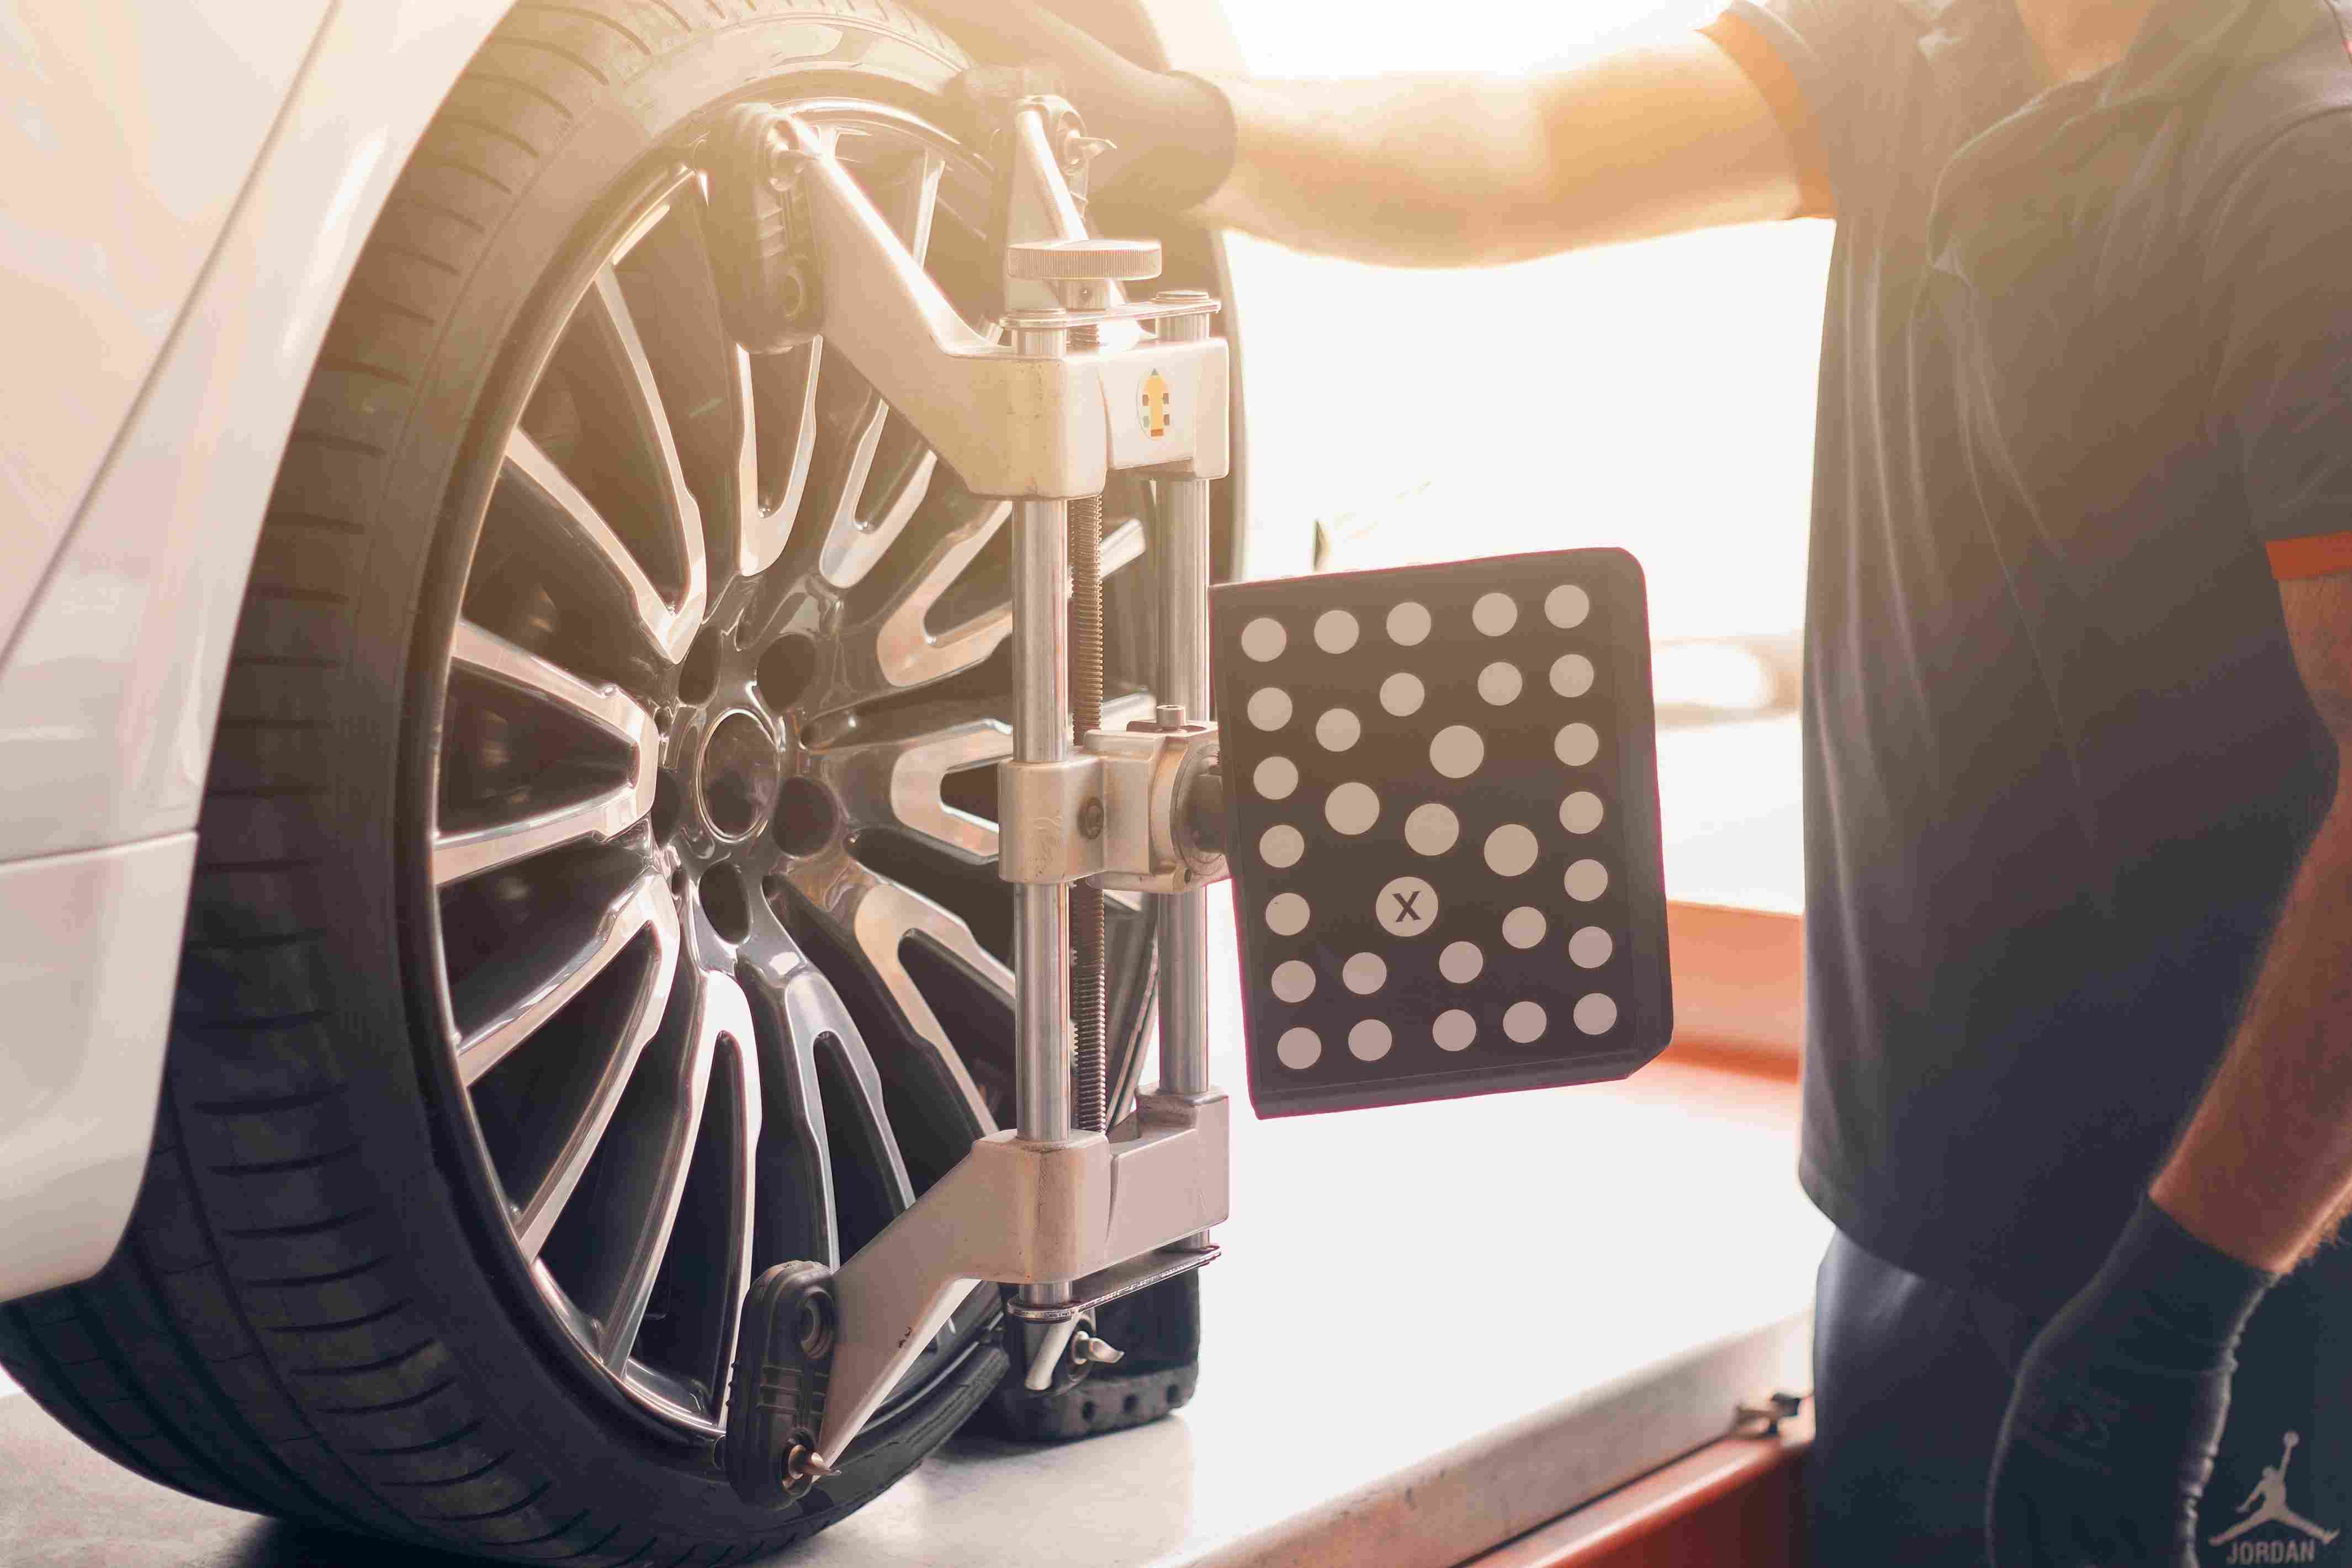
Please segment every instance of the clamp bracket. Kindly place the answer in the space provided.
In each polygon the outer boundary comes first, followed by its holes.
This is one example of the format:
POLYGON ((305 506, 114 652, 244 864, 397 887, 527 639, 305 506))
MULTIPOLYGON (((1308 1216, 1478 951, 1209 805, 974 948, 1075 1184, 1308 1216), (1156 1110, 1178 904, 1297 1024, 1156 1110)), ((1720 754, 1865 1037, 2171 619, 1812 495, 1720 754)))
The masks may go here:
POLYGON ((1229 354, 1206 321, 1218 303, 1190 291, 1130 302, 1121 284, 1159 274, 1158 243, 1089 237, 1072 182, 1096 149, 1066 102, 1034 96, 1014 104, 1005 151, 1012 208, 1004 225, 1004 318, 984 333, 964 320, 836 157, 834 130, 771 105, 733 110, 713 144, 712 176, 728 187, 714 204, 731 335, 750 353, 772 353, 820 335, 976 495, 1013 498, 1013 759, 1000 772, 1001 874, 1014 885, 1014 1130, 991 1134, 829 1277, 777 1274, 740 1345, 736 1389, 745 1402, 729 1461, 740 1495, 769 1504, 833 1470, 889 1392, 976 1284, 1020 1286, 1015 1313, 1066 1324, 1099 1301, 1198 1267, 1216 1252, 1204 1235, 1229 1213, 1228 1102, 1207 1085, 1206 1000, 1192 975, 1207 951, 1199 888, 1224 873, 1212 825, 1223 817, 1215 728, 1195 723, 1069 738, 1067 501, 1098 495, 1114 469, 1150 474, 1159 489, 1162 592, 1157 695, 1176 718, 1206 711, 1207 482, 1225 476, 1230 458, 1229 354), (1159 931, 1163 961, 1162 1092, 1145 1094, 1116 1142, 1100 1131, 1071 1134, 1068 908, 1058 885, 1087 878, 1163 895, 1159 931), (801 1308, 829 1291, 828 1333, 804 1335, 801 1308))
POLYGON ((1053 884, 1092 879, 1106 888, 1163 893, 1187 891, 1224 879, 1228 873, 1221 842, 1222 804, 1218 729, 1214 724, 1185 723, 1168 727, 1142 724, 1121 731, 1089 731, 1074 755, 1050 762, 1005 761, 999 763, 1000 877, 1015 883, 1053 884))
MULTIPOLYGON (((726 164, 730 181, 756 180, 749 196, 729 195, 730 275, 760 297, 731 313, 754 353, 817 334, 853 365, 977 495, 1066 500, 1099 494, 1110 469, 1147 469, 1157 475, 1203 479, 1223 478, 1229 468, 1229 361, 1223 339, 1138 335, 1130 347, 1033 355, 975 331, 925 271, 835 155, 835 132, 772 107, 745 106, 729 120, 726 164)), ((1204 303, 1189 298, 1162 308, 1087 301, 1082 315, 1057 307, 1020 311, 1024 328, 1061 327, 1089 320, 1141 320, 1197 311, 1204 303)), ((1014 156, 1051 163, 1044 126, 1055 100, 1025 100, 1015 114, 1014 156)), ((1015 251, 1021 271, 1052 270, 1053 243, 1015 251)), ((1050 279, 1019 278, 1020 289, 1052 301, 1050 279)), ((1074 207, 1061 216, 1085 232, 1074 207)))
POLYGON ((1137 1137, 1115 1144, 1097 1132, 1054 1143, 1024 1142, 1009 1131, 989 1136, 837 1271, 831 1281, 839 1310, 823 1422, 811 1464, 834 1468, 867 1419, 976 1283, 1040 1284, 1083 1280, 1223 1222, 1229 1212, 1229 1102, 1221 1092, 1195 1096, 1154 1093, 1139 1098, 1137 1137))

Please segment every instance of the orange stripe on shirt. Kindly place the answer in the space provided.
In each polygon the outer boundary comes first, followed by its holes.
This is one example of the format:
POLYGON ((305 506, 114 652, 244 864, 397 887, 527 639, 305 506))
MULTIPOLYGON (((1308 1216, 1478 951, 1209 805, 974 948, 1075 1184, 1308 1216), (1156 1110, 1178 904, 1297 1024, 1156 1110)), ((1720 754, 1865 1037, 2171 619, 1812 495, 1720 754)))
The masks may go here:
POLYGON ((2352 531, 2265 542, 2265 549, 2273 575, 2280 580, 2305 579, 2352 572, 2352 531))
POLYGON ((1777 51, 1750 21, 1727 12, 1698 30, 1718 46, 1759 90, 1784 133, 1800 180, 1800 205, 1795 216, 1834 216, 1834 198, 1827 173, 1826 159, 1813 114, 1794 75, 1777 51))

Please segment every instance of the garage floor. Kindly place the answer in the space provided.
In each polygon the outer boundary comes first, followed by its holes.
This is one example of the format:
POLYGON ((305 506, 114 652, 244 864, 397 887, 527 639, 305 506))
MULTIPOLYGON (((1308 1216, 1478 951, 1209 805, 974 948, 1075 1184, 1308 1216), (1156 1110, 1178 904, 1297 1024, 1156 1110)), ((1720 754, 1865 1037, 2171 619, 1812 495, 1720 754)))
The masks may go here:
MULTIPOLYGON (((1661 1064, 1630 1083, 1270 1123, 1236 1121, 1236 1218, 1219 1233, 1229 1251, 1203 1278, 1209 1331, 1200 1397, 1175 1420, 1061 1448, 959 1441, 873 1507, 793 1555, 809 1568, 1227 1565, 1451 1564, 1518 1534, 1726 1430, 1735 1400, 1805 1380, 1804 1311, 1823 1229, 1790 1182, 1790 1086, 1661 1064)), ((149 1485, 77 1445, 23 1397, 0 1398, 0 1563, 8 1568, 437 1567, 437 1559, 219 1510, 149 1485)))
MULTIPOLYGON (((1175 1565, 1443 1568, 1520 1534, 1724 1432, 1736 1400, 1807 1383, 1804 1315, 1825 1227, 1793 1184, 1794 1085, 1675 1065, 1670 1058, 1627 1082, 1261 1123, 1241 1110, 1234 1125, 1234 1218, 1217 1234, 1228 1251, 1203 1277, 1207 1339, 1199 1397, 1176 1419, 1057 1448, 958 1440, 877 1504, 791 1556, 794 1568, 1171 1568, 1175 1565)), ((0 1568, 437 1568, 460 1563, 222 1510, 147 1484, 79 1446, 24 1398, 0 1396, 0 1568)), ((1792 721, 1662 736, 1671 895, 1794 907, 1793 804, 1771 784, 1794 763, 1792 721)), ((1244 1082, 1237 1035, 1215 1065, 1220 1084, 1244 1082)), ((1239 1016, 1231 991, 1218 998, 1221 1017, 1239 1016)))

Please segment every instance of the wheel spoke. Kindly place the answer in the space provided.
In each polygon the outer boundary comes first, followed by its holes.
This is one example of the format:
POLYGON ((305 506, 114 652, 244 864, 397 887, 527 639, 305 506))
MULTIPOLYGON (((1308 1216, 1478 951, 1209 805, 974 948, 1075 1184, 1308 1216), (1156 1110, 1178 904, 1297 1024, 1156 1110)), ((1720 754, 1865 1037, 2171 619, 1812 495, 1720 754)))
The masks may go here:
POLYGON ((1107 523, 1100 549, 1100 572, 1106 579, 1141 558, 1147 547, 1147 534, 1143 519, 1129 518, 1115 523, 1107 523))
POLYGON ((921 941, 1011 1005, 1013 993, 1012 973, 983 949, 967 924, 946 909, 897 883, 884 879, 843 854, 805 863, 786 873, 797 891, 856 952, 881 984, 892 1012, 910 1040, 925 1050, 967 1107, 982 1133, 995 1131, 994 1119, 954 1043, 907 968, 901 950, 906 942, 921 941))
MULTIPOLYGON (((562 988, 567 1000, 643 931, 653 932, 656 952, 623 1019, 562 1138, 550 1142, 534 1174, 514 1215, 514 1231, 525 1257, 536 1258, 594 1152, 641 1052, 660 1026, 674 981, 679 944, 676 910, 662 882, 647 877, 616 910, 622 918, 606 921, 608 931, 576 966, 547 989, 562 988)), ((470 1084, 481 1074, 471 1068, 472 1049, 461 1047, 460 1061, 470 1084)), ((560 1000, 537 1012, 532 1029, 562 1005, 560 1000)))
POLYGON ((747 352, 735 345, 732 382, 740 436, 737 466, 739 570, 747 576, 764 571, 780 558, 788 545, 805 492, 817 431, 815 399, 824 345, 814 339, 803 346, 755 363, 747 352), (763 481, 761 456, 769 453, 772 471, 763 481), (767 407, 772 429, 763 426, 759 409, 767 407))
MULTIPOLYGON (((958 509, 962 514, 941 533, 924 558, 878 607, 843 626, 838 674, 816 711, 831 712, 944 680, 991 658, 1012 629, 1010 597, 1000 598, 971 613, 952 627, 934 632, 929 624, 931 612, 983 552, 1011 517, 1012 502, 999 499, 971 497, 958 509)), ((1106 577, 1140 559, 1147 546, 1146 528, 1140 519, 1125 519, 1108 529, 1100 558, 1106 577)))
POLYGON ((588 940, 566 951, 540 981, 497 998, 453 996, 453 1007, 460 1030, 456 1048, 461 1079, 469 1086, 478 1081, 598 975, 643 931, 652 926, 665 952, 675 952, 677 937, 677 913, 664 886, 650 876, 636 882, 601 914, 588 940))
MULTIPOLYGON (((826 488, 829 501, 817 569, 836 588, 848 589, 862 581, 918 510, 936 477, 937 458, 908 428, 893 428, 895 416, 872 386, 865 384, 849 409, 837 479, 826 488), (872 493, 878 456, 892 448, 898 458, 882 470, 887 487, 880 496, 872 493)), ((927 258, 945 164, 939 155, 925 149, 865 177, 874 202, 918 264, 927 258)))
MULTIPOLYGON (((740 987, 729 981, 733 995, 732 1019, 718 1031, 714 1070, 733 1070, 735 1092, 729 1098, 727 1192, 730 1209, 726 1235, 725 1277, 719 1285, 723 1313, 715 1340, 720 1361, 712 1370, 711 1388, 723 1390, 726 1370, 735 1344, 743 1299, 752 1282, 760 1147, 764 1116, 759 1054, 751 1012, 740 987)), ((722 1395, 713 1395, 714 1415, 722 1395)))
POLYGON ((740 987, 728 976, 698 971, 684 1004, 678 1038, 631 1084, 631 1112, 645 1111, 643 1121, 632 1121, 628 1140, 615 1148, 619 1166, 609 1189, 617 1227, 606 1235, 577 1296, 598 1326, 597 1353, 606 1365, 618 1371, 635 1346, 696 1153, 712 1074, 725 1039, 747 1041, 751 1031, 749 1012, 740 987))
POLYGON ((530 511, 562 543, 584 558, 587 567, 622 592, 643 637, 672 661, 682 657, 698 625, 701 606, 698 594, 692 603, 674 608, 666 601, 637 559, 594 507, 530 435, 518 428, 509 436, 503 474, 530 511))
POLYGON ((1104 707, 1104 729, 1124 729, 1131 722, 1150 718, 1154 710, 1154 698, 1150 692, 1132 692, 1108 699, 1104 707))
POLYGON ((431 857, 436 885, 447 885, 581 839, 608 840, 646 816, 652 807, 659 758, 656 731, 650 714, 610 684, 593 684, 468 621, 459 621, 452 646, 450 666, 548 703, 629 749, 626 780, 584 799, 530 813, 512 820, 455 831, 436 831, 431 857))
MULTIPOLYGON (((929 727, 908 738, 859 742, 811 752, 811 773, 839 803, 851 831, 876 826, 898 829, 971 864, 992 860, 999 851, 998 825, 947 804, 943 784, 950 773, 999 762, 1012 755, 1009 726, 987 714, 929 727)), ((1113 698, 1103 710, 1106 728, 1118 728, 1152 714, 1152 700, 1147 692, 1113 698)))
MULTIPOLYGON (((687 484, 660 391, 614 265, 600 268, 575 316, 574 326, 591 331, 617 371, 625 405, 644 452, 652 458, 656 469, 657 515, 676 560, 684 586, 677 607, 678 620, 688 624, 688 638, 700 619, 709 589, 703 528, 698 506, 687 484)), ((663 645, 673 658, 682 655, 684 642, 674 647, 663 645)))
POLYGON ((766 1080, 782 1090, 783 1121, 768 1126, 767 1136, 773 1148, 766 1162, 787 1173, 778 1203, 789 1202, 789 1212, 764 1215, 761 1227, 776 1239, 772 1255, 805 1258, 834 1268, 839 1264, 837 1210, 827 1123, 818 1076, 814 1040, 824 1028, 853 1027, 832 986, 772 921, 764 942, 757 931, 743 955, 771 1024, 764 1044, 766 1080))
POLYGON ((900 828, 961 859, 976 863, 996 856, 999 834, 995 824, 947 805, 941 789, 949 773, 1000 761, 1012 755, 1010 727, 994 718, 976 718, 904 741, 883 740, 834 747, 813 754, 812 774, 829 788, 853 827, 880 826, 900 828))
POLYGON ((901 1212, 912 1202, 913 1188, 884 1100, 879 1077, 862 1033, 829 976, 812 963, 779 923, 747 945, 743 952, 759 997, 764 998, 772 1020, 766 1053, 770 1078, 782 1087, 787 1126, 770 1130, 776 1152, 769 1157, 790 1165, 794 1205, 791 1233, 778 1237, 778 1251, 837 1266, 840 1258, 839 1201, 833 1176, 835 1136, 847 1136, 849 1151, 874 1170, 891 1214, 901 1212), (851 1129, 831 1129, 820 1081, 820 1055, 828 1055, 856 1125, 851 1129))
POLYGON ((1011 518, 1011 501, 973 496, 956 506, 958 515, 932 543, 925 557, 878 605, 842 626, 840 669, 820 710, 837 710, 946 679, 981 663, 993 653, 1012 629, 1010 599, 987 606, 953 627, 934 634, 929 623, 932 610, 977 560, 1011 518))
POLYGON ((836 991, 820 973, 812 970, 803 982, 795 1000, 805 1015, 796 1014, 796 1029, 807 1030, 813 1042, 829 1038, 860 1140, 880 1168, 887 1201, 893 1215, 902 1212, 914 1202, 913 1185, 886 1107, 878 1072, 861 1033, 855 1028, 836 991))
MULTIPOLYGON (((869 387, 857 394, 846 426, 843 448, 824 487, 823 537, 816 566, 821 575, 836 588, 846 590, 861 583, 910 520, 928 493, 937 469, 936 455, 926 447, 906 460, 882 497, 874 498, 872 481, 895 416, 869 387)), ((910 433, 897 439, 911 445, 910 433)))
POLYGON ((944 159, 929 149, 917 149, 892 165, 877 165, 865 176, 872 202, 919 265, 927 260, 945 166, 944 159))

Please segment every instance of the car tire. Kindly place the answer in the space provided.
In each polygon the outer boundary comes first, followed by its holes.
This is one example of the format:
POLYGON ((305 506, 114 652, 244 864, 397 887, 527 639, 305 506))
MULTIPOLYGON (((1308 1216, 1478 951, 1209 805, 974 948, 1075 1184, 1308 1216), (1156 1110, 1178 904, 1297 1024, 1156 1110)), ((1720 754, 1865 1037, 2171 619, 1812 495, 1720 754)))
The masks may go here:
MULTIPOLYGON (((152 1479, 228 1507, 487 1556, 584 1563, 730 1562, 797 1541, 866 1503, 954 1431, 1004 1375, 993 1290, 976 1292, 826 1483, 777 1512, 739 1502, 712 1461, 736 1293, 793 1239, 745 1216, 794 1152, 744 1132, 733 1153, 679 1155, 669 1202, 690 1215, 705 1184, 750 1194, 703 1230, 691 1266, 732 1281, 707 1300, 688 1273, 658 1275, 651 1300, 709 1321, 669 1331, 708 1376, 615 1359, 561 1274, 562 1219, 538 1255, 518 1250, 512 1149, 467 1070, 453 952, 492 938, 457 935, 436 868, 453 797, 443 758, 479 731, 453 691, 452 636, 493 613, 519 647, 528 616, 498 605, 478 574, 513 454, 581 300, 618 266, 615 232, 664 177, 674 182, 723 109, 746 100, 856 100, 875 121, 949 145, 947 86, 967 61, 950 39, 887 0, 573 0, 519 6, 480 50, 410 161, 358 265, 300 406, 257 552, 212 757, 161 1109, 143 1188, 119 1253, 96 1279, 0 1309, 0 1361, 39 1403, 90 1445, 152 1479)), ((769 1121, 810 1110, 775 1083, 801 1023, 744 979, 754 1017, 700 1056, 663 1043, 707 1035, 677 979, 628 992, 653 1024, 629 1060, 677 1067, 674 1083, 591 1086, 612 1122, 687 1084, 707 1151, 764 1095, 769 1121)), ((975 937, 920 977, 980 1100, 1001 1109, 1009 1088, 1009 1011, 977 981, 1005 892, 984 858, 875 828, 869 859, 887 876, 937 876, 934 906, 975 937)), ((827 1003, 834 1095, 846 1032, 882 1080, 913 1189, 937 1178, 979 1130, 938 1109, 940 1049, 868 975, 827 1003)), ((627 827, 549 853, 583 886, 623 852, 667 869, 678 901, 670 947, 628 947, 690 976, 716 919, 701 911, 725 848, 683 848, 696 805, 672 798, 627 827)), ((803 858, 755 884, 757 900, 820 971, 856 953, 803 858)), ((1134 1040, 1150 1009, 1150 929, 1130 921, 1114 954, 1112 1039, 1134 1040)), ((1002 663, 953 669, 932 689, 876 701, 875 733, 983 699, 1002 663)), ((692 727, 706 752, 721 721, 686 702, 675 669, 638 694, 666 748, 692 727)), ((742 700, 809 758, 849 722, 765 709, 742 700)), ((520 1116, 566 1068, 548 1068, 501 1102, 520 1116)), ((617 1191, 600 1152, 566 1194, 617 1191)), ((629 693, 633 666, 618 657, 583 678, 629 693)), ((728 942, 700 996, 751 961, 728 942)), ((724 668, 750 670, 754 650, 719 638, 724 668)), ((817 570, 796 538, 772 570, 817 570)), ((952 802, 960 820, 979 820, 988 803, 976 793, 952 802)), ((837 1215, 827 1243, 850 1251, 856 1227, 837 1215)), ((711 522, 713 562, 743 542, 711 522)), ((921 513, 893 550, 927 549, 921 513)), ((845 833, 826 855, 861 866, 845 833)), ((854 621, 856 592, 824 611, 854 621)))

